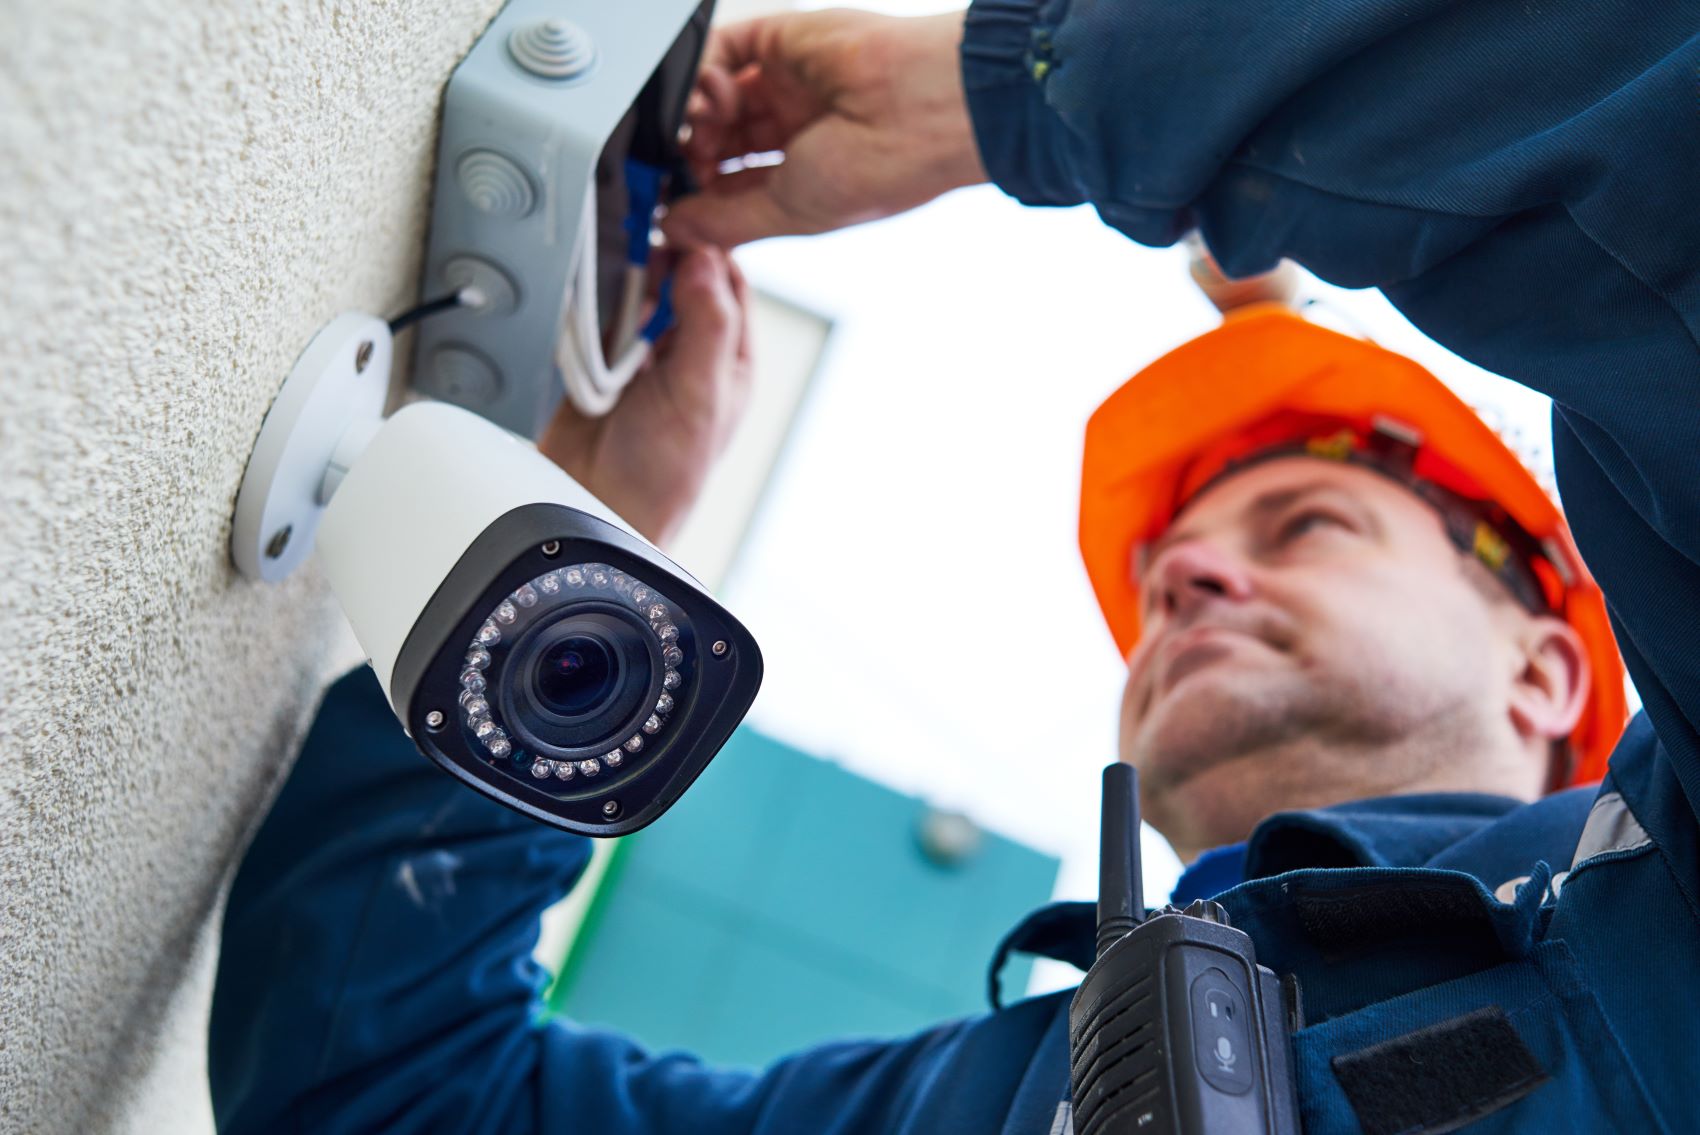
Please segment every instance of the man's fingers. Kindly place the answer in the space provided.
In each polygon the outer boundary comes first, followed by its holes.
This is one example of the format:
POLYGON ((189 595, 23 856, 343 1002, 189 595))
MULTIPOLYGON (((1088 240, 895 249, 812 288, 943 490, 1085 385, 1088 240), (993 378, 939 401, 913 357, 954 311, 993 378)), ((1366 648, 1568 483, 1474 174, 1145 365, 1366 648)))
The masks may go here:
POLYGON ((749 154, 783 150, 795 135, 825 110, 809 92, 779 77, 770 82, 768 72, 752 72, 736 79, 720 68, 704 68, 690 98, 686 116, 691 131, 682 151, 695 176, 705 184, 714 178, 719 162, 749 154))
POLYGON ((765 188, 755 190, 698 195, 676 203, 662 223, 663 232, 670 243, 688 246, 711 245, 727 248, 767 236, 796 231, 796 225, 765 188))
POLYGON ((731 173, 716 180, 709 190, 674 203, 661 225, 669 243, 686 246, 706 244, 727 248, 771 236, 819 232, 825 227, 785 205, 775 189, 783 189, 784 165, 731 173))
POLYGON ((675 328, 659 343, 657 355, 639 380, 654 384, 651 392, 663 398, 688 421, 717 419, 725 398, 724 379, 734 377, 744 328, 744 310, 733 279, 730 259, 722 249, 702 245, 682 253, 673 276, 673 299, 676 316, 675 328))
POLYGON ((741 89, 732 71, 722 67, 711 65, 705 65, 699 70, 692 100, 701 99, 696 104, 696 113, 707 115, 723 121, 730 121, 736 118, 741 95, 741 89))
POLYGON ((724 197, 764 189, 769 181, 779 173, 780 165, 772 165, 744 169, 722 175, 706 185, 703 192, 711 197, 724 197))
POLYGON ((763 119, 741 124, 729 130, 717 130, 715 138, 705 139, 700 150, 694 147, 686 150, 686 159, 699 186, 707 191, 721 191, 743 179, 767 174, 777 162, 769 160, 746 168, 730 167, 730 172, 722 172, 725 163, 753 155, 784 154, 792 134, 790 128, 771 119, 763 119))
POLYGON ((776 22, 786 17, 759 17, 714 27, 711 32, 702 57, 702 65, 716 67, 734 74, 751 64, 759 62, 775 41, 774 28, 776 22))
POLYGON ((686 148, 687 154, 718 149, 709 143, 731 128, 740 114, 741 90, 729 72, 717 67, 705 66, 698 73, 695 86, 687 100, 685 121, 691 126, 691 136, 686 148))
POLYGON ((736 359, 746 369, 752 360, 750 290, 747 280, 735 259, 728 256, 727 263, 731 286, 737 309, 738 334, 736 348, 736 359))
POLYGON ((676 334, 673 349, 701 358, 705 365, 715 366, 718 357, 734 346, 738 330, 739 303, 730 274, 730 260, 721 248, 703 245, 690 248, 682 253, 673 274, 673 303, 676 316, 676 334))
POLYGON ((736 124, 723 141, 718 160, 783 151, 797 133, 797 124, 773 115, 747 115, 736 124))

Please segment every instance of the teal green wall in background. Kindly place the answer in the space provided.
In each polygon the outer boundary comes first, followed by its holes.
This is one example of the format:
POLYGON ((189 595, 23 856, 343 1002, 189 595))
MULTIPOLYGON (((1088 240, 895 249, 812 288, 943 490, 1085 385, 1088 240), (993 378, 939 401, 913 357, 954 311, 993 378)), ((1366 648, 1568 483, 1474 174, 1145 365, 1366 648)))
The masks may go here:
MULTIPOLYGON (((985 1011, 985 970, 998 939, 1026 912, 1050 899, 1058 860, 988 832, 964 861, 944 867, 925 856, 917 836, 926 805, 745 728, 741 729, 677 806, 657 824, 622 841, 551 997, 553 1007, 582 1023, 616 1028, 657 1049, 684 1048, 719 1063, 758 1064, 819 1041, 838 1037, 903 1035, 947 1019, 985 1011)), ((1030 963, 1020 958, 1004 969, 1003 988, 1014 997, 1025 987, 1030 963)))

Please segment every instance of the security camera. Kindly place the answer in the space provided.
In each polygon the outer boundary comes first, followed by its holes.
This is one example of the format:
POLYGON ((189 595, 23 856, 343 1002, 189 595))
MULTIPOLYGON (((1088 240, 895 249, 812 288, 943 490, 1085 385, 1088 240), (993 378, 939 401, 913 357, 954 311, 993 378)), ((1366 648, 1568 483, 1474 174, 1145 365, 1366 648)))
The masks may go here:
POLYGON ((238 497, 231 554, 246 575, 281 580, 317 549, 325 573, 396 714, 423 753, 468 785, 538 820, 587 835, 614 836, 646 826, 683 794, 744 716, 761 681, 761 654, 749 633, 690 576, 509 428, 534 437, 566 390, 585 413, 606 413, 665 325, 666 304, 640 321, 651 223, 669 195, 688 187, 675 139, 712 10, 711 0, 615 5, 583 0, 509 0, 456 71, 445 95, 425 278, 430 299, 392 324, 354 312, 336 318, 307 347, 266 417, 238 497), (417 334, 417 391, 446 401, 413 404, 383 418, 394 330, 430 315, 417 334), (610 287, 624 298, 611 320, 598 312, 603 229, 626 236, 610 287))
POLYGON ((754 640, 705 590, 533 447, 468 411, 441 403, 420 403, 401 409, 384 424, 341 480, 319 527, 319 560, 396 712, 423 751, 455 776, 531 816, 585 832, 610 836, 641 827, 665 810, 691 783, 739 722, 759 683, 761 660, 754 640))
POLYGON ((755 640, 705 589, 533 446, 472 412, 442 403, 418 402, 380 418, 391 350, 388 326, 376 318, 350 313, 328 325, 302 357, 268 415, 238 498, 232 554, 243 571, 266 580, 285 576, 313 550, 397 716, 423 753, 472 788, 545 823, 586 835, 615 836, 645 827, 679 798, 733 732, 759 688, 763 663, 755 640))

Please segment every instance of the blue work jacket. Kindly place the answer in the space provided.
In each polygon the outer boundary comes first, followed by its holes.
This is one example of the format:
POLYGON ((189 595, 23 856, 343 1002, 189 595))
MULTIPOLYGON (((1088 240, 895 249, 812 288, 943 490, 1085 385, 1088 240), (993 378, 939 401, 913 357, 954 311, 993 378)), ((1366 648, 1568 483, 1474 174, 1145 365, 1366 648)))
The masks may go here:
MULTIPOLYGON (((1551 395, 1560 486, 1581 550, 1602 586, 1645 712, 1629 725, 1603 784, 1530 804, 1468 796, 1402 798, 1271 817, 1252 835, 1242 882, 1220 898, 1269 967, 1298 975, 1309 1018, 1292 1042, 1303 1122, 1310 1135, 1389 1130, 1386 1114, 1349 1097, 1340 1079, 1351 1060, 1492 1010, 1510 1029, 1413 1089, 1412 1106, 1452 1108, 1401 1130, 1685 1132, 1700 1129, 1700 246, 1700 7, 1687 0, 1193 0, 1163 4, 1081 0, 978 0, 968 14, 962 70, 984 163, 999 186, 1034 205, 1091 202, 1111 226, 1158 245, 1198 226, 1227 270, 1242 275, 1288 255, 1338 283, 1380 286, 1418 326, 1465 357, 1551 395), (1491 1075, 1507 1059, 1519 1081, 1491 1075)), ((466 791, 413 752, 368 673, 331 688, 296 768, 238 873, 227 909, 208 1053, 216 1113, 225 1131, 391 1131, 701 1135, 1049 1133, 1066 1093, 1066 994, 1030 999, 904 1040, 829 1044, 758 1071, 712 1070, 686 1054, 648 1054, 624 1038, 538 1017, 542 973, 530 958, 540 911, 572 886, 588 849, 466 791)), ((1083 907, 1038 911, 1005 944, 1085 962, 1092 938, 1083 907)))

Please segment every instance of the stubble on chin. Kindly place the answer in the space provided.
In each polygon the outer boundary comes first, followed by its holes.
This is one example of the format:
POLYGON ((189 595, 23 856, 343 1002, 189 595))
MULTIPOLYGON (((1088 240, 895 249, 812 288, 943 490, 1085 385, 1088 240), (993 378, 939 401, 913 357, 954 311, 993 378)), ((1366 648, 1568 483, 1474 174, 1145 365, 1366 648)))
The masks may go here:
POLYGON ((1136 721, 1125 721, 1131 740, 1124 753, 1150 780, 1165 786, 1179 783, 1200 772, 1280 743, 1303 729, 1312 715, 1305 707, 1302 691, 1291 689, 1291 682, 1277 676, 1237 667, 1222 667, 1215 672, 1191 674, 1181 686, 1150 698, 1136 721))
POLYGON ((1187 832, 1212 833, 1240 826, 1245 815, 1263 810, 1270 802, 1270 775, 1277 774, 1282 754, 1316 728, 1317 709, 1289 677, 1225 667, 1220 673, 1194 674, 1180 687, 1152 699, 1137 722, 1123 721, 1128 739, 1121 757, 1139 769, 1149 821, 1174 840, 1185 840, 1187 832))

